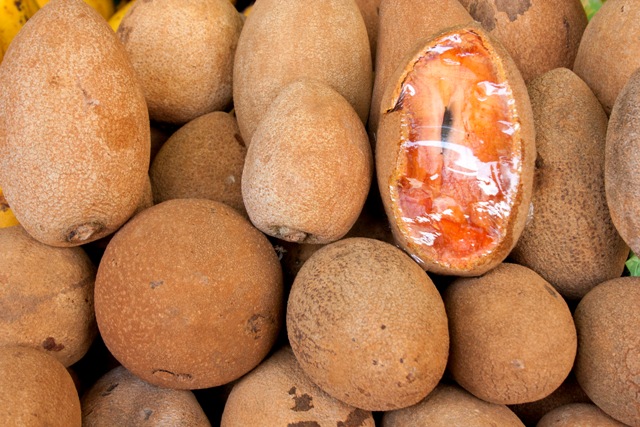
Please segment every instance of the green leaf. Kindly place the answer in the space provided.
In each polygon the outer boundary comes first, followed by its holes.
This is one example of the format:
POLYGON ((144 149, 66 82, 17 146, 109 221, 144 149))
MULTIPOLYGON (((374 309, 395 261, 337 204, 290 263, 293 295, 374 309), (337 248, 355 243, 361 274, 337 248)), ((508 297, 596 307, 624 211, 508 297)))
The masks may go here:
POLYGON ((606 0, 581 0, 586 13, 589 20, 597 11, 598 11, 604 2, 606 0))
POLYGON ((640 276, 640 258, 632 252, 631 253, 629 258, 626 262, 626 267, 627 267, 629 271, 631 276, 640 276))

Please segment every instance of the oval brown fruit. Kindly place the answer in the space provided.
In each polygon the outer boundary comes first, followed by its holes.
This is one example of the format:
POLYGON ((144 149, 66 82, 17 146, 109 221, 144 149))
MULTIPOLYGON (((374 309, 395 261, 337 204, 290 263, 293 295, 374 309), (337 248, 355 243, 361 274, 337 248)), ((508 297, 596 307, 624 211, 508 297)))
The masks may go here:
POLYGON ((574 370, 581 387, 595 404, 611 417, 632 427, 640 427, 640 386, 638 378, 640 367, 640 310, 640 277, 622 277, 605 282, 592 289, 580 302, 574 314, 578 337, 579 346, 574 370))
POLYGON ((221 203, 202 199, 174 199, 154 206, 141 212, 116 233, 106 249, 98 270, 95 291, 96 320, 103 339, 110 352, 131 372, 145 381, 163 387, 179 389, 207 388, 228 383, 254 368, 266 355, 275 341, 282 321, 283 303, 282 273, 275 251, 264 235, 233 209, 221 203))
POLYGON ((535 135, 530 101, 522 78, 506 51, 477 24, 449 29, 425 43, 404 61, 389 84, 384 99, 376 149, 376 163, 379 188, 394 235, 400 245, 429 272, 463 276, 480 275, 502 262, 515 245, 524 227, 531 200, 535 154, 535 135))
POLYGON ((287 346, 276 353, 239 381, 233 388, 226 403, 220 427, 271 426, 296 426, 300 427, 341 426, 376 427, 370 412, 350 406, 328 395, 310 380, 299 365, 290 347, 287 346))
POLYGON ((330 86, 348 100, 364 124, 368 114, 371 96, 372 78, 372 63, 367 31, 359 9, 354 0, 315 0, 312 4, 304 5, 297 1, 285 0, 261 0, 256 3, 247 19, 238 43, 234 66, 233 100, 238 122, 243 139, 250 145, 254 133, 273 101, 287 85, 302 78, 318 80, 330 86))
POLYGON ((562 406, 551 411, 544 416, 535 427, 626 427, 626 425, 611 418, 596 406, 592 404, 579 403, 562 406))
POLYGON ((640 188, 638 184, 640 180, 640 69, 631 76, 617 99, 608 124, 606 139, 605 164, 605 183, 606 197, 612 221, 620 235, 636 254, 640 254, 640 188))
POLYGON ((102 16, 81 0, 54 0, 30 19, 14 40, 0 67, 0 185, 19 222, 37 240, 53 246, 74 246, 90 242, 112 233, 122 225, 134 212, 146 185, 150 145, 150 127, 146 104, 136 76, 123 48, 102 16))
POLYGON ((583 33, 587 25, 587 16, 580 0, 460 0, 461 4, 466 7, 472 17, 501 42, 512 57, 523 77, 527 82, 553 69, 562 67, 569 68, 573 67, 583 33))
POLYGON ((431 280, 421 268, 399 249, 386 243, 366 238, 351 238, 341 240, 321 248, 306 261, 294 281, 287 307, 287 331, 292 348, 300 365, 313 382, 330 395, 350 405, 367 410, 393 410, 416 404, 435 388, 442 376, 447 362, 449 343, 446 315, 441 297, 431 280))
POLYGON ((600 104, 586 84, 570 70, 562 68, 548 72, 534 80, 528 86, 534 115, 537 153, 532 203, 534 212, 510 256, 516 262, 534 270, 554 286, 565 298, 579 299, 600 282, 622 276, 629 249, 616 230, 611 219, 605 193, 605 146, 607 127, 607 117, 600 104))

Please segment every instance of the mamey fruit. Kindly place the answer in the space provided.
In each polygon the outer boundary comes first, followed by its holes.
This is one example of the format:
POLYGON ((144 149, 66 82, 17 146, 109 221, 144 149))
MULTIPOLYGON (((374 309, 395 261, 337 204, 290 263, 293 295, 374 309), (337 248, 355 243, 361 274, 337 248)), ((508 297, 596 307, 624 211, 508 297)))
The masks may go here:
POLYGON ((571 371, 576 353, 576 332, 568 306, 559 294, 539 275, 525 267, 514 264, 502 264, 482 277, 458 279, 446 289, 443 296, 449 320, 451 339, 449 368, 455 381, 477 397, 489 402, 505 404, 525 403, 545 398, 561 385, 571 371))
POLYGON ((95 300, 96 318, 103 339, 111 353, 131 372, 149 383, 163 387, 182 389, 207 388, 227 383, 243 375, 258 364, 273 345, 282 321, 282 273, 276 254, 266 238, 235 210, 221 203, 202 199, 174 199, 145 210, 131 220, 113 237, 104 254, 96 277, 95 300))
MULTIPOLYGON (((537 153, 531 218, 511 255, 513 260, 534 270, 549 282, 566 298, 579 299, 600 282, 618 277, 622 274, 629 250, 612 223, 605 195, 605 144, 607 128, 607 118, 599 102, 585 83, 570 70, 562 68, 550 71, 528 84, 536 129, 536 147, 537 153)), ((631 155, 625 151, 626 160, 631 155)))
POLYGON ((366 122, 371 96, 372 72, 371 56, 366 28, 360 11, 353 0, 316 0, 308 8, 295 1, 261 0, 256 3, 247 19, 239 41, 235 58, 233 96, 237 118, 243 139, 250 145, 254 133, 273 101, 286 86, 301 78, 321 81, 334 89, 350 102, 362 121, 366 122))
POLYGON ((582 388, 593 402, 608 415, 621 422, 633 427, 640 427, 640 402, 637 379, 638 371, 638 350, 640 343, 640 277, 624 277, 605 282, 592 289, 581 301, 574 314, 579 344, 575 367, 576 376, 582 388))
POLYGON ((133 214, 146 184, 149 158, 149 121, 144 98, 124 50, 102 17, 81 0, 53 0, 32 18, 18 35, 0 67, 0 171, 0 184, 11 207, 22 226, 37 240, 53 246, 74 246, 96 240, 115 231, 133 214))
POLYGON ((531 199, 535 155, 535 138, 531 108, 526 88, 515 65, 501 46, 476 25, 452 28, 420 45, 396 71, 387 88, 381 108, 382 114, 377 136, 376 161, 379 188, 394 235, 400 246, 428 271, 461 276, 479 275, 498 265, 514 247, 524 227, 531 199))
POLYGON ((210 427, 210 423, 192 392, 185 390, 174 390, 160 388, 147 383, 136 377, 121 366, 112 370, 98 380, 84 396, 82 400, 82 421, 84 427, 130 426, 143 425, 185 427, 210 427))
POLYGON ((242 175, 242 195, 250 220, 264 233, 284 240, 301 243, 328 243, 343 237, 356 221, 366 199, 370 186, 373 164, 370 146, 364 126, 351 106, 340 94, 322 82, 302 80, 287 86, 275 100, 255 133, 248 150, 242 175))
POLYGON ((287 346, 276 353, 239 381, 233 388, 226 403, 220 427, 271 426, 348 426, 376 427, 370 412, 355 408, 333 398, 324 392, 309 379, 299 365, 290 347, 287 346))
POLYGON ((41 426, 64 427, 81 427, 81 412, 79 399, 73 380, 63 365, 55 359, 41 351, 32 348, 16 346, 0 347, 0 426, 41 426))
POLYGON ((615 420, 607 415, 594 404, 572 404, 560 407, 546 414, 539 422, 536 427, 583 427, 587 426, 602 427, 625 427, 625 425, 615 420))
POLYGON ((369 410, 390 410, 405 407, 418 403, 437 385, 445 369, 449 344, 446 315, 440 295, 428 276, 404 252, 386 243, 366 238, 350 238, 333 243, 319 250, 303 265, 294 282, 287 307, 287 329, 290 342, 299 363, 310 379, 331 396, 358 408, 369 410))
MULTIPOLYGON (((114 0, 84 0, 87 4, 97 11, 105 20, 109 20, 115 12, 114 0)), ((48 0, 36 0, 39 7, 42 8, 50 1, 48 0)))
POLYGON ((367 31, 372 57, 372 62, 375 63, 375 57, 378 33, 379 13, 381 0, 355 0, 361 12, 367 31))
POLYGON ((155 121, 183 124, 204 114, 226 108, 231 103, 233 60, 242 25, 242 18, 228 0, 156 0, 142 2, 136 1, 119 26, 117 34, 124 46, 141 83, 149 109, 150 118, 155 121))

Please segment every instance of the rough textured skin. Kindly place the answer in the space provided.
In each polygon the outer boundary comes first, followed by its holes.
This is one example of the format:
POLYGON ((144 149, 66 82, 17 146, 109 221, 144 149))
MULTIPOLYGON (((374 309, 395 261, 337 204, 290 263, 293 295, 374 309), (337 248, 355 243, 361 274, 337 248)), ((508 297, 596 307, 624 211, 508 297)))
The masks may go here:
POLYGON ((163 146, 153 162, 150 172, 154 196, 157 203, 176 198, 201 198, 222 202, 234 208, 246 216, 241 190, 241 180, 247 148, 240 135, 238 126, 234 117, 224 112, 213 112, 193 120, 174 133, 163 146))
POLYGON ((461 4, 466 7, 472 17, 504 45, 527 82, 553 69, 562 67, 569 68, 573 67, 583 33, 587 25, 587 17, 580 0, 460 0, 461 4))
POLYGON ((112 233, 132 215, 143 191, 149 163, 149 123, 146 105, 134 72, 121 45, 104 19, 95 11, 81 0, 53 0, 29 21, 14 40, 0 67, 0 167, 0 186, 21 224, 37 240, 53 246, 73 246, 86 243, 112 233))
POLYGON ((381 111, 381 104, 385 90, 396 70, 421 41, 425 40, 449 27, 471 23, 473 19, 457 0, 381 0, 380 5, 378 40, 375 67, 375 78, 368 127, 370 134, 376 135, 381 111))
POLYGON ((95 304, 98 326, 108 350, 133 374, 154 385, 179 389, 207 388, 227 383, 248 372, 264 358, 275 341, 282 319, 282 273, 276 254, 266 238, 235 210, 221 203, 208 200, 176 199, 159 204, 142 212, 125 225, 113 238, 103 256, 96 279, 95 304))
POLYGON ((270 426, 359 427, 376 427, 370 412, 355 408, 333 398, 324 392, 309 379, 298 363, 290 347, 287 346, 279 351, 242 379, 235 385, 227 401, 222 418, 221 427, 270 426))
POLYGON ((82 398, 82 422, 84 427, 139 426, 152 427, 207 427, 211 426, 206 416, 192 392, 185 390, 174 390, 160 388, 149 384, 139 379, 121 366, 112 370, 98 380, 82 398))
POLYGON ((375 63, 375 59, 377 43, 379 22, 379 16, 381 0, 355 0, 361 12, 366 28, 369 39, 369 41, 372 57, 372 63, 375 63))
POLYGON ((607 415, 595 405, 591 404, 578 403, 563 406, 551 411, 542 418, 536 427, 586 427, 590 426, 597 427, 625 427, 625 425, 615 420, 607 415))
POLYGON ((405 253, 386 243, 366 238, 349 238, 329 245, 316 252, 303 266, 294 282, 287 307, 287 329, 290 342, 299 363, 311 380, 333 397, 361 409, 382 411, 397 409, 416 404, 435 388, 443 374, 446 365, 449 343, 446 315, 441 297, 429 277, 405 253))
POLYGON ((624 277, 608 281, 596 287, 582 299, 574 314, 574 318, 578 333, 579 345, 575 368, 575 373, 579 383, 591 400, 601 409, 611 417, 632 427, 640 427, 640 381, 638 377, 640 370, 640 360, 639 356, 640 342, 640 278, 634 277, 624 277))
POLYGON ((571 371, 576 353, 576 332, 568 306, 562 298, 544 279, 528 268, 514 264, 505 263, 479 278, 458 279, 445 290, 444 297, 450 327, 451 345, 449 368, 455 380, 469 392, 488 402, 510 404, 531 402, 546 397, 561 385, 571 371))
POLYGON ((234 67, 234 80, 233 95, 236 114, 243 139, 250 145, 255 131, 273 101, 283 89, 291 83, 302 78, 322 81, 344 96, 354 108, 362 122, 366 122, 371 97, 372 67, 367 31, 360 11, 353 0, 315 0, 311 6, 303 8, 298 0, 261 0, 255 4, 251 13, 247 19, 239 41, 234 67))
POLYGON ((620 235, 635 253, 640 253, 640 189, 637 185, 640 179, 640 71, 636 71, 620 94, 613 109, 608 125, 606 137, 605 166, 605 183, 606 197, 612 221, 620 235))
POLYGON ((618 95, 623 88, 633 72, 640 66, 640 50, 637 40, 638 28, 640 20, 640 4, 635 0, 607 0, 593 17, 584 32, 573 68, 574 72, 588 84, 603 106, 606 113, 610 114, 618 95))
POLYGON ((580 387, 572 371, 561 386, 548 396, 540 400, 523 404, 508 406, 522 421, 526 426, 535 426, 540 419, 546 414, 559 407, 575 403, 591 403, 591 401, 585 393, 580 387))
POLYGON ((149 115, 155 121, 183 124, 209 112, 223 109, 230 104, 232 95, 233 61, 243 22, 240 15, 228 0, 156 0, 136 2, 123 20, 117 32, 139 77, 149 109, 149 115))
POLYGON ((371 183, 373 164, 370 146, 364 126, 351 106, 340 94, 321 82, 303 80, 291 84, 280 93, 257 129, 247 153, 242 179, 242 195, 249 216, 254 225, 267 234, 284 240, 301 243, 328 243, 343 237, 355 223, 365 202, 371 183))
POLYGON ((513 412, 503 405, 492 404, 481 400, 475 397, 456 385, 441 384, 420 403, 411 407, 386 413, 383 419, 382 427, 404 427, 411 426, 420 427, 424 426, 437 427, 524 427, 524 425, 513 412))
POLYGON ((515 64, 501 44, 489 35, 477 23, 463 26, 450 28, 426 41, 421 42, 412 53, 405 58, 405 66, 399 67, 391 78, 381 106, 381 111, 385 112, 381 117, 377 139, 375 156, 378 184, 383 203, 398 245, 412 255, 417 255, 424 269, 433 273, 462 276, 476 276, 484 273, 495 267, 505 259, 516 244, 525 226, 533 190, 533 182, 536 153, 534 119, 526 86, 515 64), (398 228, 399 218, 392 200, 389 183, 396 172, 403 132, 400 113, 391 111, 397 103, 404 76, 423 51, 441 36, 467 30, 471 30, 478 34, 492 54, 492 60, 501 78, 509 83, 519 119, 519 139, 514 145, 514 149, 521 162, 521 172, 517 192, 514 198, 509 219, 505 226, 502 240, 492 252, 463 268, 457 268, 430 260, 423 254, 418 255, 415 243, 409 241, 398 228))
POLYGON ((0 425, 5 426, 38 427, 44 426, 57 427, 81 427, 81 412, 80 403, 73 380, 63 365, 55 359, 41 351, 26 347, 8 346, 0 348, 0 425))
MULTIPOLYGON (((537 154, 532 203, 533 214, 511 255, 514 261, 532 269, 553 285, 564 298, 579 299, 600 282, 622 276, 629 249, 614 227, 606 201, 604 172, 607 117, 598 101, 586 84, 570 70, 563 68, 548 72, 531 82, 529 88, 536 129, 536 146, 537 154)), ((625 158, 632 154, 625 150, 625 158)), ((630 194, 625 192, 625 202, 630 194)))
POLYGON ((69 366, 81 359, 89 348, 97 332, 93 304, 93 292, 96 270, 84 251, 79 248, 57 248, 45 245, 30 237, 22 227, 17 226, 0 230, 0 345, 23 345, 40 349, 51 355, 65 366, 69 366))

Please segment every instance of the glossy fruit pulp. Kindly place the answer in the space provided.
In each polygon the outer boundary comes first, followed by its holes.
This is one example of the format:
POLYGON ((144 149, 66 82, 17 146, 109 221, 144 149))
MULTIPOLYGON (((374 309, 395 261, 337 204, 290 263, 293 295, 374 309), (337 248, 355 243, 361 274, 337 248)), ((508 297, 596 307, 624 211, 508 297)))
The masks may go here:
POLYGON ((479 35, 471 31, 445 35, 425 51, 407 75, 402 85, 400 98, 393 111, 401 111, 404 138, 401 144, 397 172, 391 183, 391 193, 402 220, 401 229, 409 240, 420 247, 429 258, 449 266, 470 264, 476 258, 489 254, 503 239, 519 183, 520 159, 517 139, 519 124, 509 83, 502 80, 493 60, 494 56, 479 35))

